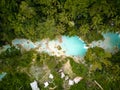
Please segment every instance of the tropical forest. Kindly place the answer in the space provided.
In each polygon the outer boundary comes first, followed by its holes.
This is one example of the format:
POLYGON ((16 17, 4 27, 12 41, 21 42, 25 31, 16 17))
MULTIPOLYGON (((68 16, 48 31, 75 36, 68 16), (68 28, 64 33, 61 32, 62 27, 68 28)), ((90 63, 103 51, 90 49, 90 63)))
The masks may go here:
POLYGON ((0 0, 0 90, 120 90, 120 0, 0 0))

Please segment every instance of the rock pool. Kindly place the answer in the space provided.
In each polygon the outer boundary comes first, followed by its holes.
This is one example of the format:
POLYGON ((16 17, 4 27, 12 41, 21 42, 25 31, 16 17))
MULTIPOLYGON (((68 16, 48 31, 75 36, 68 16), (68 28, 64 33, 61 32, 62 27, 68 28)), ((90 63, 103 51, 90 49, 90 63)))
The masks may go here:
POLYGON ((68 36, 64 36, 62 37, 63 41, 61 44, 62 49, 65 51, 66 55, 75 56, 79 56, 83 57, 85 54, 87 50, 87 48, 85 42, 81 40, 78 36, 74 36, 70 37, 68 36))
MULTIPOLYGON (((18 48, 22 48, 27 50, 28 52, 31 49, 37 49, 38 52, 45 52, 49 54, 50 55, 63 56, 61 55, 70 56, 77 56, 84 57, 87 51, 88 47, 87 47, 85 42, 77 36, 70 36, 72 37, 66 36, 61 36, 61 37, 60 41, 59 39, 53 40, 50 41, 49 39, 45 39, 40 41, 33 42, 29 40, 25 39, 15 39, 12 41, 12 45, 18 48)), ((120 35, 119 33, 115 33, 109 32, 108 33, 104 33, 102 34, 104 38, 104 40, 94 41, 88 46, 91 48, 97 46, 102 48, 109 52, 113 53, 120 49, 120 35)), ((3 51, 4 51, 8 48, 10 48, 10 46, 8 45, 4 45, 2 49, 1 48, 0 52, 3 51)))
POLYGON ((42 51, 46 52, 50 54, 53 53, 58 56, 59 56, 58 54, 69 56, 79 56, 83 57, 85 54, 87 50, 87 48, 85 42, 81 40, 78 36, 71 36, 73 37, 66 36, 62 36, 62 42, 59 42, 59 40, 55 40, 49 41, 51 40, 46 39, 39 41, 38 41, 34 43, 32 41, 25 39, 14 39, 12 42, 12 43, 15 47, 19 48, 20 46, 25 49, 28 50, 36 48, 40 49, 37 51, 42 51), (60 47, 61 49, 62 50, 58 50, 58 48, 56 47, 60 47))
POLYGON ((94 47, 97 46, 102 48, 106 51, 113 53, 117 52, 120 48, 120 34, 119 33, 115 33, 109 32, 108 33, 104 33, 102 34, 104 38, 104 40, 94 41, 90 44, 90 47, 94 47))

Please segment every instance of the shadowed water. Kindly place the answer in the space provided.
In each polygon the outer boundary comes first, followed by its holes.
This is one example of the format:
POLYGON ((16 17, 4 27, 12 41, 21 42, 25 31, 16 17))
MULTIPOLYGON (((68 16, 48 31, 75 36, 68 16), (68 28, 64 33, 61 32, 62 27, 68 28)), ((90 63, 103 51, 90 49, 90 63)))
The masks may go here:
POLYGON ((90 47, 94 47, 97 46, 102 48, 106 51, 111 53, 115 53, 119 51, 120 49, 120 34, 119 33, 115 33, 109 32, 108 33, 104 33, 102 34, 104 38, 104 40, 94 41, 90 44, 90 47))
POLYGON ((109 43, 108 43, 112 49, 113 46, 114 47, 116 47, 120 49, 120 34, 116 33, 112 33, 108 32, 110 33, 103 34, 104 38, 108 38, 109 39, 109 43))
POLYGON ((6 72, 2 72, 0 75, 0 82, 2 79, 3 78, 5 77, 7 73, 6 72))

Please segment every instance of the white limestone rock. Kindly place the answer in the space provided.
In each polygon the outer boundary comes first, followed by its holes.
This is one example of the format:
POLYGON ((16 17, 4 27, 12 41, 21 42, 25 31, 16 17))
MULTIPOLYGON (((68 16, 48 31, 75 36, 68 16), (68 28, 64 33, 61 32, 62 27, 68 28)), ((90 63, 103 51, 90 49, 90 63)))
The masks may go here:
POLYGON ((80 82, 83 78, 81 77, 75 77, 73 80, 75 83, 76 84, 80 82))
POLYGON ((37 81, 33 81, 35 82, 30 83, 30 85, 32 89, 33 90, 40 90, 37 84, 37 81))
POLYGON ((68 80, 70 78, 67 76, 65 76, 65 80, 68 80))
POLYGON ((64 78, 65 76, 65 75, 62 71, 61 73, 61 78, 64 78))
POLYGON ((49 83, 47 82, 45 82, 44 85, 45 88, 49 86, 49 83))
POLYGON ((74 81, 70 79, 69 80, 68 84, 71 86, 74 85, 74 81))
POLYGON ((54 77, 51 73, 49 76, 50 79, 53 79, 54 77))
POLYGON ((64 70, 61 69, 57 72, 61 72, 60 73, 64 70))

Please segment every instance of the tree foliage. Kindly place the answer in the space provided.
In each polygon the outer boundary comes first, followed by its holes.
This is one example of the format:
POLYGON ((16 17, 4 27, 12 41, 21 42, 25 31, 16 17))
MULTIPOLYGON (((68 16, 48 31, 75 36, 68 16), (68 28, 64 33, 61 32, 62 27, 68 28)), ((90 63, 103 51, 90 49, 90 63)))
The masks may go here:
MULTIPOLYGON (((66 35, 70 36, 77 35, 79 36, 88 43, 89 43, 95 40, 103 39, 101 33, 110 31, 113 32, 120 32, 120 0, 0 0, 0 46, 5 45, 3 44, 11 43, 11 39, 12 40, 16 38, 23 38, 30 39, 34 41, 46 38, 54 39, 57 36, 62 35, 66 35)), ((117 90, 119 85, 117 85, 120 80, 119 81, 120 72, 119 74, 120 69, 119 58, 120 54, 119 52, 114 55, 114 56, 109 53, 105 52, 103 49, 97 47, 93 48, 89 48, 87 53, 85 57, 87 64, 90 69, 88 70, 93 73, 87 76, 86 74, 88 74, 86 69, 82 65, 76 64, 76 63, 72 61, 70 62, 72 66, 73 72, 77 74, 78 75, 86 75, 86 81, 81 84, 81 83, 70 88, 75 90, 74 88, 78 87, 81 89, 88 89, 88 87, 84 88, 81 86, 95 86, 92 90, 96 89, 95 84, 90 85, 89 82, 93 82, 91 81, 94 80, 100 81, 101 86, 104 86, 105 90, 113 90, 113 89, 117 90), (83 72, 79 72, 80 69, 83 72)), ((29 66, 33 58, 34 51, 24 52, 23 54, 17 49, 13 47, 9 49, 1 54, 0 55, 0 72, 4 70, 7 72, 9 72, 8 75, 4 80, 8 81, 8 84, 4 81, 0 84, 0 88, 1 90, 16 87, 13 89, 20 89, 27 90, 23 88, 26 87, 29 89, 28 84, 24 84, 26 85, 25 87, 23 83, 29 83, 29 80, 28 82, 26 81, 22 82, 23 78, 24 79, 26 80, 26 76, 24 77, 24 74, 19 74, 18 72, 14 73, 17 69, 17 67, 25 67, 29 66), (6 84, 8 87, 4 87, 6 84), (20 76, 23 76, 23 77, 20 78, 20 76), (12 82, 11 84, 10 86, 10 82, 12 82)), ((50 56, 46 54, 41 54, 41 55, 37 57, 38 64, 43 63, 49 67, 49 69, 54 69, 60 67, 61 67, 61 63, 55 61, 60 58, 58 58, 50 56)), ((63 82, 57 78, 56 77, 55 83, 61 84, 63 82)), ((54 73, 57 75, 56 71, 54 73)), ((61 86, 60 84, 60 88, 62 88, 61 86)))
MULTIPOLYGON (((92 41, 94 37, 90 37, 91 35, 97 36, 96 33, 100 34, 98 33, 102 32, 111 31, 115 31, 113 32, 119 31, 120 22, 119 17, 120 19, 119 7, 120 1, 118 0, 111 1, 107 0, 97 0, 99 1, 93 0, 73 0, 75 1, 69 0, 33 0, 35 1, 29 0, 1 0, 0 3, 0 21, 1 19, 0 26, 0 32, 1 30, 0 37, 0 41, 3 42, 9 42, 16 37, 32 39, 33 40, 41 39, 46 38, 50 38, 52 39, 56 37, 54 36, 61 35, 76 35, 81 36, 85 40, 90 39, 90 41, 92 41), (89 34, 89 38, 87 38, 87 37, 89 34)), ((101 36, 96 39, 98 39, 102 38, 101 36)))
POLYGON ((0 65, 1 63, 0 68, 1 68, 0 71, 4 71, 5 69, 6 72, 10 72, 15 71, 19 68, 17 67, 28 67, 30 64, 32 60, 34 55, 33 56, 34 52, 34 51, 25 52, 23 55, 20 51, 21 50, 19 50, 14 47, 13 47, 9 49, 7 49, 4 53, 3 51, 0 55, 0 65))
POLYGON ((85 57, 85 59, 89 65, 91 71, 96 71, 98 68, 98 70, 102 70, 104 66, 105 67, 110 66, 111 65, 111 61, 110 63, 109 58, 111 58, 111 54, 107 52, 105 52, 102 48, 96 47, 88 49, 88 51, 85 57))
POLYGON ((104 51, 102 48, 95 47, 93 48, 88 49, 88 51, 85 57, 86 62, 89 67, 90 75, 89 73, 89 78, 94 81, 95 80, 97 80, 103 88, 107 90, 108 89, 114 89, 118 90, 119 86, 118 83, 119 85, 120 76, 119 78, 120 72, 119 73, 120 67, 120 65, 118 61, 119 57, 118 53, 119 53, 119 52, 115 54, 116 55, 112 55, 109 53, 104 51))
POLYGON ((13 72, 15 73, 7 73, 7 76, 1 81, 0 85, 0 89, 3 90, 9 90, 7 89, 11 90, 15 89, 16 90, 20 90, 18 89, 24 90, 28 89, 29 90, 31 89, 30 84, 29 86, 30 80, 29 76, 26 75, 26 74, 18 72, 13 72))

